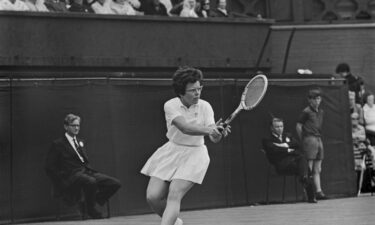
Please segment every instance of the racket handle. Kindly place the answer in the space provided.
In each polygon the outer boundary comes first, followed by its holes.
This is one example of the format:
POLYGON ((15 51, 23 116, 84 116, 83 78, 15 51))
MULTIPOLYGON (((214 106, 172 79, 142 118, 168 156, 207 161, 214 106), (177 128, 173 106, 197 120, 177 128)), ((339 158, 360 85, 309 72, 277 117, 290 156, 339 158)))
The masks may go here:
POLYGON ((224 130, 229 125, 227 123, 224 123, 222 124, 223 128, 220 127, 218 127, 218 131, 223 132, 224 130), (224 129, 223 129, 224 128, 224 129))

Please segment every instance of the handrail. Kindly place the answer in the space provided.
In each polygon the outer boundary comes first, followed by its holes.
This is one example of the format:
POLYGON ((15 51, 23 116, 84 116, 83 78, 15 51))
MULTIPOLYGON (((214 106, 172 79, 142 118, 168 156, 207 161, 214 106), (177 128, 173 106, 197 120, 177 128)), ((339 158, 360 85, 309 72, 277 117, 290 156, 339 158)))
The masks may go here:
POLYGON ((375 28, 375 23, 352 23, 350 24, 314 24, 294 25, 271 25, 271 29, 274 30, 294 30, 292 29, 301 30, 307 30, 326 29, 350 29, 369 28, 375 28))
POLYGON ((138 21, 167 22, 182 22, 215 23, 225 23, 248 24, 270 24, 274 23, 274 19, 259 19, 251 17, 219 17, 197 18, 190 18, 175 16, 163 16, 141 15, 137 15, 133 16, 127 15, 121 15, 99 14, 92 13, 62 12, 43 12, 21 11, 0 11, 0 17, 5 16, 28 17, 48 17, 52 18, 73 19, 85 19, 92 20, 90 19, 113 20, 119 20, 138 21))

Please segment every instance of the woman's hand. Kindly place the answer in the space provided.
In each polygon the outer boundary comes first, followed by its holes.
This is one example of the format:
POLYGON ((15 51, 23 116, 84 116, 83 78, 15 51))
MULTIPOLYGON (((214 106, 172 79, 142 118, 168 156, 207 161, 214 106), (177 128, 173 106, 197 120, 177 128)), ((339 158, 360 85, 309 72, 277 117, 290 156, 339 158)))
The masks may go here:
POLYGON ((223 124, 221 117, 216 123, 216 125, 219 131, 221 132, 224 137, 228 136, 229 133, 231 133, 231 126, 224 123, 223 124))

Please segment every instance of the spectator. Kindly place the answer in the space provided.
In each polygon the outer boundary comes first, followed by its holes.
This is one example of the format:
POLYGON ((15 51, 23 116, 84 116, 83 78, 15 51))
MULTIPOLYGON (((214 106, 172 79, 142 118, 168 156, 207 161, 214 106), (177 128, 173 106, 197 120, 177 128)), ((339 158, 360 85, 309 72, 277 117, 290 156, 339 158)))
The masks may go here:
POLYGON ((15 11, 28 11, 29 9, 25 3, 23 1, 19 0, 0 0, 0 10, 15 11))
POLYGON ((366 144, 366 137, 365 128, 359 124, 359 117, 358 113, 355 112, 351 114, 352 128, 352 137, 354 154, 355 162, 355 166, 356 170, 361 170, 363 165, 362 161, 363 149, 366 149, 365 142, 366 144))
POLYGON ((94 13, 93 9, 90 6, 86 0, 71 0, 71 4, 69 8, 69 11, 72 12, 89 13, 94 13))
POLYGON ((309 167, 313 174, 314 186, 315 184, 316 198, 319 200, 325 199, 327 198, 323 192, 321 187, 320 178, 322 160, 324 159, 324 150, 322 140, 321 138, 322 134, 323 115, 324 113, 320 106, 322 100, 320 88, 309 89, 308 100, 309 104, 301 113, 296 126, 296 130, 299 137, 302 142, 303 146, 303 150, 306 157, 308 161, 309 167))
POLYGON ((374 99, 374 95, 371 93, 370 93, 365 97, 366 101, 366 102, 363 107, 363 111, 365 128, 367 138, 370 140, 371 145, 375 145, 375 112, 374 99))
POLYGON ((170 13, 169 13, 173 6, 171 0, 160 0, 160 4, 161 3, 166 7, 167 15, 170 16, 170 13))
POLYGON ((51 179, 54 185, 58 189, 67 196, 76 195, 77 191, 82 189, 84 192, 88 215, 92 218, 97 219, 102 218, 101 214, 96 208, 96 203, 103 205, 121 186, 119 180, 101 173, 92 168, 89 162, 86 152, 86 147, 85 142, 77 137, 80 130, 81 121, 80 117, 69 113, 64 120, 64 124, 65 134, 61 137, 53 142, 46 159, 46 170, 47 174, 51 179))
POLYGON ((135 8, 140 8, 140 2, 137 0, 131 0, 133 1, 127 0, 113 0, 113 1, 111 4, 111 9, 116 13, 114 14, 123 15, 137 15, 140 13, 135 10, 135 8))
MULTIPOLYGON (((373 158, 375 151, 375 150, 369 143, 366 137, 365 128, 361 125, 359 123, 359 116, 357 113, 353 113, 352 115, 351 113, 352 127, 352 132, 353 148, 354 154, 355 170, 357 173, 357 186, 359 189, 362 185, 358 184, 360 183, 362 179, 360 179, 361 173, 363 174, 364 170, 366 170, 366 167, 370 167, 370 170, 373 164, 373 158), (367 160, 367 164, 365 159, 364 158, 365 156, 367 160)), ((371 175, 370 178, 371 180, 371 175)))
POLYGON ((49 11, 44 3, 44 0, 25 0, 25 3, 28 7, 30 12, 31 11, 47 12, 49 11))
POLYGON ((313 187, 313 183, 310 170, 309 169, 306 158, 300 152, 297 140, 287 133, 284 134, 284 124, 282 119, 277 118, 273 118, 270 126, 271 134, 269 138, 264 138, 262 141, 263 147, 269 160, 271 164, 273 164, 277 172, 281 174, 295 174, 299 176, 299 179, 307 195, 308 202, 312 203, 316 203, 316 201, 313 187))
POLYGON ((182 10, 180 14, 180 17, 184 17, 197 18, 198 16, 195 11, 196 9, 196 0, 184 0, 183 6, 182 10))
POLYGON ((141 7, 140 5, 139 11, 144 12, 144 15, 155 15, 164 16, 168 16, 167 11, 167 10, 164 4, 159 1, 161 0, 145 0, 141 2, 141 7))
POLYGON ((364 83, 362 78, 358 76, 354 76, 351 72, 349 65, 346 63, 341 63, 337 65, 336 69, 336 73, 342 77, 346 79, 348 86, 349 90, 355 93, 356 97, 356 103, 362 104, 360 96, 361 90, 363 87, 364 83))
POLYGON ((359 124, 363 125, 364 124, 363 111, 363 110, 360 104, 357 104, 355 101, 355 93, 350 91, 349 92, 349 102, 350 110, 350 114, 357 113, 359 116, 359 124))
POLYGON ((208 0, 200 0, 197 8, 197 14, 200 18, 201 17, 205 18, 210 17, 210 1, 208 0))
POLYGON ((170 15, 175 16, 179 16, 183 8, 184 0, 173 0, 171 1, 172 3, 172 7, 169 12, 170 15))
POLYGON ((111 8, 111 4, 112 0, 94 0, 92 4, 91 3, 91 7, 96 14, 115 14, 115 13, 111 8))
POLYGON ((67 12, 69 11, 66 4, 64 0, 45 0, 45 3, 44 3, 49 11, 52 12, 67 12))
POLYGON ((225 0, 217 0, 217 8, 213 10, 210 14, 212 17, 229 17, 229 15, 227 9, 227 1, 225 0))

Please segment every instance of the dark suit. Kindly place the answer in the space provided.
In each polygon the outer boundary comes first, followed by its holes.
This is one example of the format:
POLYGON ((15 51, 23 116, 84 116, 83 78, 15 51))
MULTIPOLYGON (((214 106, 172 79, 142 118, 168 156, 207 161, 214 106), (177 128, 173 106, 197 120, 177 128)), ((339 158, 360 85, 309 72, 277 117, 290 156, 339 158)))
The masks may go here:
POLYGON ((289 134, 284 134, 281 140, 272 133, 269 138, 264 138, 262 141, 263 147, 266 153, 267 157, 271 164, 273 164, 278 173, 282 174, 285 173, 290 174, 294 174, 298 175, 301 179, 308 176, 308 166, 307 162, 305 158, 298 150, 299 148, 298 141, 289 134), (288 152, 288 147, 281 147, 276 145, 275 143, 280 144, 286 143, 289 145, 289 149, 294 149, 294 152, 288 152))
POLYGON ((218 9, 213 9, 215 10, 211 10, 210 13, 210 17, 229 17, 229 14, 226 14, 222 11, 218 9))
POLYGON ((117 179, 98 172, 90 166, 88 158, 83 140, 77 138, 78 143, 83 144, 76 149, 85 161, 81 161, 75 150, 67 139, 65 135, 64 136, 54 141, 47 155, 46 162, 46 171, 56 188, 64 194, 64 197, 77 197, 77 191, 83 190, 88 209, 95 207, 96 202, 102 205, 120 188, 121 184, 117 179))

